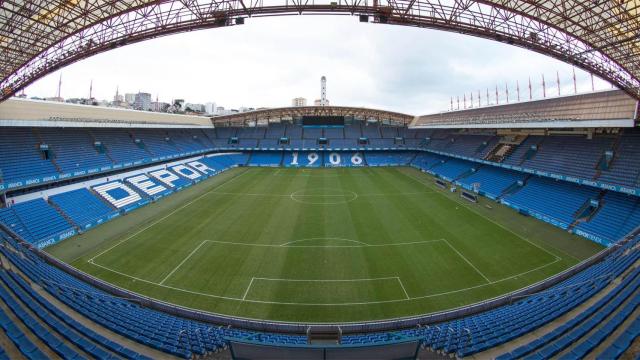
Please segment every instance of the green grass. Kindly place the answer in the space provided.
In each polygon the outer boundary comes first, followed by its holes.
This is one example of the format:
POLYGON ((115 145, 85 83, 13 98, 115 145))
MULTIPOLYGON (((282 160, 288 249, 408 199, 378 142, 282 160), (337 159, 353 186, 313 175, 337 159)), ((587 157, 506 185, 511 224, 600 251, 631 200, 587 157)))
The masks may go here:
POLYGON ((297 169, 237 168, 47 249, 53 255, 86 272, 117 285, 155 298, 189 307, 223 314, 268 320, 325 322, 377 320, 421 314, 452 308, 488 299, 536 282, 563 270, 601 249, 598 245, 527 217, 486 199, 477 204, 468 203, 456 194, 435 188, 432 177, 410 168, 297 169))

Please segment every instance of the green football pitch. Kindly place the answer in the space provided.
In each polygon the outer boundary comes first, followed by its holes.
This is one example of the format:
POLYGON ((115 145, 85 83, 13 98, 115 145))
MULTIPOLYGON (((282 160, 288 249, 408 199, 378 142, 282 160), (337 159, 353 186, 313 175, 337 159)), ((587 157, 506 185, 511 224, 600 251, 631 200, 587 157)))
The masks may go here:
POLYGON ((389 319, 445 310, 485 300, 534 283, 561 271, 600 250, 598 245, 517 213, 486 198, 475 204, 436 187, 431 176, 410 168, 350 168, 326 169, 236 168, 47 249, 53 255, 88 273, 124 288, 161 300, 200 310, 255 319, 310 322, 341 322, 389 319))

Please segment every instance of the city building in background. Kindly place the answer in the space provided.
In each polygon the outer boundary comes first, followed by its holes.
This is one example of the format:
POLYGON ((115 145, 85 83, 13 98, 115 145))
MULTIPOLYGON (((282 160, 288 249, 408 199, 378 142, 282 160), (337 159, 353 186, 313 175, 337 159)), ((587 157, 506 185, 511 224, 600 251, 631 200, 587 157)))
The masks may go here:
POLYGON ((146 93, 140 92, 135 95, 134 108, 134 109, 146 111, 151 110, 151 93, 146 93))
POLYGON ((167 112, 171 104, 164 102, 156 101, 151 103, 151 111, 158 112, 167 112))
POLYGON ((216 111, 216 103, 214 102, 207 102, 205 105, 205 114, 210 115, 214 115, 216 111))
POLYGON ((126 93, 124 98, 125 102, 129 104, 129 105, 133 105, 135 103, 135 99, 136 95, 135 93, 126 93))
POLYGON ((291 106, 294 107, 302 107, 307 106, 307 99, 302 97, 297 97, 293 99, 292 98, 292 102, 291 106))

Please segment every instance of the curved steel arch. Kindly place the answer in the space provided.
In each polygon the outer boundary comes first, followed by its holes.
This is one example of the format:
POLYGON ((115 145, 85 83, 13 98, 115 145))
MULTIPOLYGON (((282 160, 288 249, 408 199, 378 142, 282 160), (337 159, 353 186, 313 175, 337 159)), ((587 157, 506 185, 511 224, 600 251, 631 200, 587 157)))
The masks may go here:
POLYGON ((373 17, 374 22, 446 30, 496 40, 542 53, 579 67, 609 81, 640 100, 640 1, 608 0, 579 1, 575 0, 524 1, 518 0, 337 0, 221 0, 71 0, 37 1, 5 0, 0 4, 0 102, 39 78, 76 61, 113 48, 165 35, 198 29, 212 28, 240 24, 245 17, 309 14, 363 15, 373 17))

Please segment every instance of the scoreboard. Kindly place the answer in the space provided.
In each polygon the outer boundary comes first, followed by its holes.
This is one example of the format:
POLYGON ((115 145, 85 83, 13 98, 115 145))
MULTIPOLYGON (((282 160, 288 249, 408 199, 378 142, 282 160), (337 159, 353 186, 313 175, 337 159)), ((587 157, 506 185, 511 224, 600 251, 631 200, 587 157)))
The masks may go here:
POLYGON ((302 116, 302 125, 305 126, 345 126, 345 120, 344 116, 302 116))

